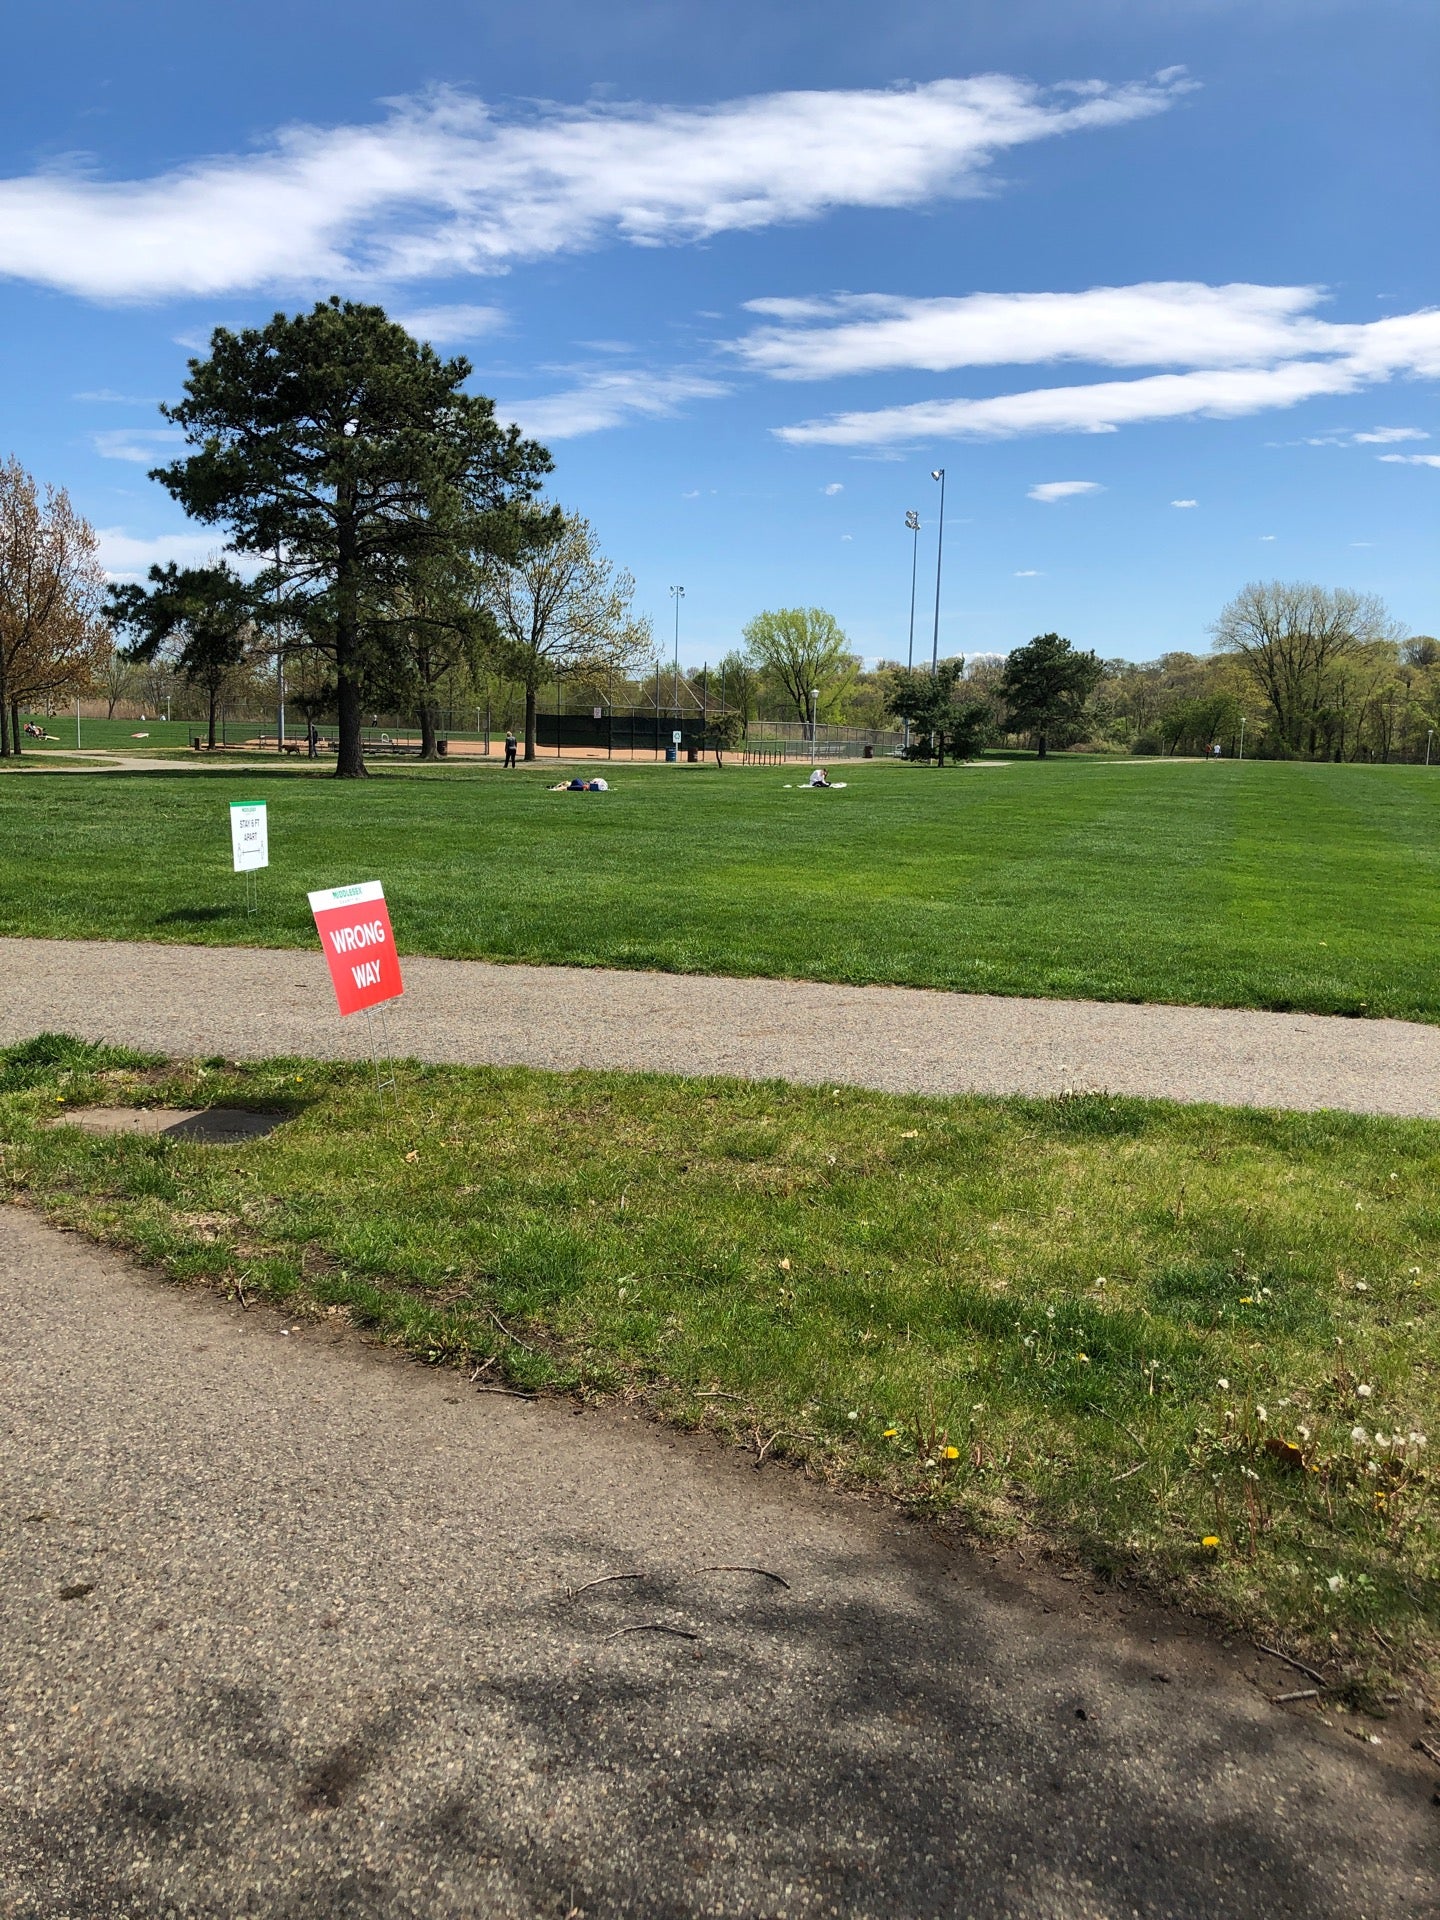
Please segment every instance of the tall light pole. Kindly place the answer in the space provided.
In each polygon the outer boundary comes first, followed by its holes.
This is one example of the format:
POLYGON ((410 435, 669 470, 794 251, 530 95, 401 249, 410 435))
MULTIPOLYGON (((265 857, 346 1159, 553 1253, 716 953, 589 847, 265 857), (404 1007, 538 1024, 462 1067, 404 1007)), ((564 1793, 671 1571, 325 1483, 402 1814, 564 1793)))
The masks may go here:
POLYGON ((818 689, 810 690, 812 758, 812 770, 816 764, 818 756, 818 689))
POLYGON ((1246 721, 1246 717, 1242 713, 1240 724, 1238 760, 1243 761, 1244 741, 1246 721))
POLYGON ((677 716, 679 711, 678 694, 678 642, 680 611, 680 604, 686 591, 682 585, 674 585, 669 589, 674 602, 675 613, 674 628, 674 675, 672 693, 673 702, 677 716))
POLYGON ((932 470, 931 477, 940 484, 940 503, 938 533, 934 627, 932 646, 932 676, 936 673, 938 665, 938 635, 940 608, 941 570, 943 554, 944 504, 945 494, 945 468, 932 470))
POLYGON ((1431 752, 1431 747, 1434 731, 1433 727, 1427 730, 1427 743, 1425 764, 1427 768, 1430 764, 1431 752))
POLYGON ((907 670, 913 669, 913 650, 918 560, 918 534, 921 528, 920 517, 917 510, 907 510, 905 517, 906 528, 912 532, 912 587, 910 603, 909 632, 909 642, 907 654, 907 670))

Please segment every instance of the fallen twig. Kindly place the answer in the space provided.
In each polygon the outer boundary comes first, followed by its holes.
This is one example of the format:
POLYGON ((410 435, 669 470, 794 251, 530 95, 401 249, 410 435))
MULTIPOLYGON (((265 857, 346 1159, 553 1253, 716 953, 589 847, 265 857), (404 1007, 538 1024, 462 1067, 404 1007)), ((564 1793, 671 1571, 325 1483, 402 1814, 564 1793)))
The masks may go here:
POLYGON ((703 1565, 695 1571, 733 1571, 751 1573, 773 1582, 789 1591, 790 1583, 778 1574, 757 1566, 730 1564, 703 1565))
POLYGON ((1328 1689, 1329 1684, 1319 1672, 1301 1661, 1276 1648, 1271 1647, 1263 1643, 1255 1642, 1257 1650, 1278 1659, 1294 1668, 1316 1682, 1319 1688, 1328 1689))
POLYGON ((498 1386, 481 1384, 475 1387, 476 1393, 518 1398, 527 1401, 535 1401, 539 1395, 529 1391, 498 1386))
POLYGON ((646 1622, 620 1628, 603 1637, 606 1642, 631 1634, 653 1632, 694 1641, 701 1637, 696 1633, 659 1622, 646 1622))
POLYGON ((760 1442, 758 1427, 755 1431, 757 1446, 757 1456, 755 1464, 757 1469, 762 1465, 766 1456, 778 1441, 783 1439, 814 1440, 815 1436, 809 1433, 778 1430, 772 1433, 767 1440, 760 1442))
POLYGON ((722 1398, 739 1401, 745 1397, 739 1394, 722 1390, 716 1389, 712 1390, 694 1390, 695 1397, 705 1397, 722 1398))
POLYGON ((573 1599, 584 1592, 607 1583, 639 1580, 647 1577, 643 1571, 613 1573, 595 1578, 578 1587, 568 1587, 564 1590, 566 1597, 573 1599))
POLYGON ((244 1276, 239 1276, 236 1281, 236 1289, 238 1298, 243 1310, 248 1311, 250 1304, 244 1295, 244 1276))
POLYGON ((1127 1479, 1142 1470, 1144 1466, 1149 1463, 1143 1459, 1124 1472, 1112 1476, 1112 1484, 1116 1484, 1127 1479))
POLYGON ((487 1372, 495 1363, 495 1356, 492 1355, 476 1365, 468 1377, 471 1384, 475 1383, 483 1373, 487 1372))
POLYGON ((537 1350, 523 1341, 510 1329, 506 1325, 492 1309, 486 1307, 482 1309, 487 1316, 504 1335, 524 1351, 538 1357, 537 1350))
POLYGON ((1440 1766, 1440 1750, 1422 1737, 1417 1737, 1414 1742, 1414 1749, 1423 1753, 1433 1762, 1440 1766))
POLYGON ((1319 1688, 1311 1688, 1289 1691, 1276 1696, 1269 1696, 1272 1704, 1282 1704, 1319 1698, 1319 1688))

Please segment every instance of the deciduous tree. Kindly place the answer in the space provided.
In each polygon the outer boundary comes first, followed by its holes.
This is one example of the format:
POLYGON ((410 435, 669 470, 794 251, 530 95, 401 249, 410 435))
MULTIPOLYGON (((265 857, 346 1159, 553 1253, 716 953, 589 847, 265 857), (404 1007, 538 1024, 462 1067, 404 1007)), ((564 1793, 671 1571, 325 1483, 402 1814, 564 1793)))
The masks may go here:
POLYGON ((1323 751, 1335 700, 1344 698, 1343 673, 1347 661, 1370 642, 1399 640, 1381 599, 1343 589, 1328 590, 1312 583, 1252 582, 1225 607, 1212 630, 1215 648, 1243 658, 1273 715, 1272 739, 1278 751, 1294 757, 1323 751))
POLYGON ((763 612, 751 619, 742 630, 748 654, 762 674, 778 688, 803 723, 811 718, 811 690, 818 692, 818 714, 823 715, 840 702, 861 667, 835 617, 822 608, 786 608, 763 612))
POLYGON ((13 456, 0 469, 0 757, 21 752, 20 707, 89 690, 110 640, 101 615, 105 585, 93 529, 74 509, 66 491, 48 486, 43 490, 13 456))
POLYGON ((494 618, 497 633, 491 650, 499 672, 520 682, 525 692, 523 758, 533 761, 536 753, 536 707, 539 688, 555 673, 622 671, 646 657, 652 646, 651 622, 631 610, 635 581, 627 571, 616 569, 599 549, 589 522, 584 517, 538 506, 531 511, 529 528, 522 513, 520 538, 510 551, 492 550, 478 556, 482 604, 494 618))

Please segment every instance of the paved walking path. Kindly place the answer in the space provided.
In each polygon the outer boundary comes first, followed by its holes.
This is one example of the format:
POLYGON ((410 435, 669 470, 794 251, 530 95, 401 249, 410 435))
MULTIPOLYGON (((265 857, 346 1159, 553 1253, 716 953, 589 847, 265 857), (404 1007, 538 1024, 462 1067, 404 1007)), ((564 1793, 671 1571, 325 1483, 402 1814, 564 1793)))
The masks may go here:
MULTIPOLYGON (((409 958, 404 963, 406 995, 389 1014, 396 1053, 441 1062, 612 1068, 844 1083, 894 1091, 1054 1094, 1068 1088, 1297 1109, 1333 1108, 1393 1115, 1440 1116, 1440 1028, 1397 1021, 963 995, 930 991, 409 958)), ((0 1045, 52 1028, 177 1055, 362 1057, 369 1050, 364 1021, 338 1019, 320 952, 0 939, 0 1045)))
POLYGON ((1434 1919, 1440 1839, 1431 1775, 1397 1722, 1354 1722, 1366 1742, 1266 1697, 1296 1686, 1290 1669, 1041 1570, 948 1550, 892 1510, 823 1493, 789 1472, 624 1415, 493 1396, 366 1346, 334 1321, 302 1325, 168 1286, 10 1206, 0 1210, 0 1911, 13 1920, 104 1914, 459 1920, 485 1916, 845 1916, 847 1920, 1111 1920, 1434 1919), (566 1595, 616 1572, 645 1574, 566 1595))

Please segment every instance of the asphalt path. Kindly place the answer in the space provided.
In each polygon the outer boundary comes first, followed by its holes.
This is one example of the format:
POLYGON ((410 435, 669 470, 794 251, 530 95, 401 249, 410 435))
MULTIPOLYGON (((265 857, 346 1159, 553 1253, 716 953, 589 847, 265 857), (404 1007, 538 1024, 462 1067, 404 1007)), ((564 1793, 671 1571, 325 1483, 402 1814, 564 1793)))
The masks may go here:
POLYGON ((1271 1702, 1302 1683, 1289 1668, 1032 1564, 971 1556, 897 1515, 632 1416, 498 1396, 367 1346, 337 1321, 298 1323, 167 1285, 13 1206, 0 1219, 0 1905, 7 1919, 479 1916, 685 1916, 1145 1920, 1387 1920, 1440 1914, 1440 1819, 1428 1770, 1397 1724, 1271 1702))
MULTIPOLYGON (((440 1062, 722 1074, 936 1094, 965 1092, 1047 1094, 1082 1088, 1179 1100, 1440 1117, 1440 1027, 1402 1022, 1216 1009, 979 996, 913 989, 406 958, 404 997, 387 1014, 395 1054, 440 1062)), ((52 1028, 173 1055, 366 1057, 370 1043, 364 1018, 339 1019, 320 951, 0 939, 0 1045, 52 1028)))

